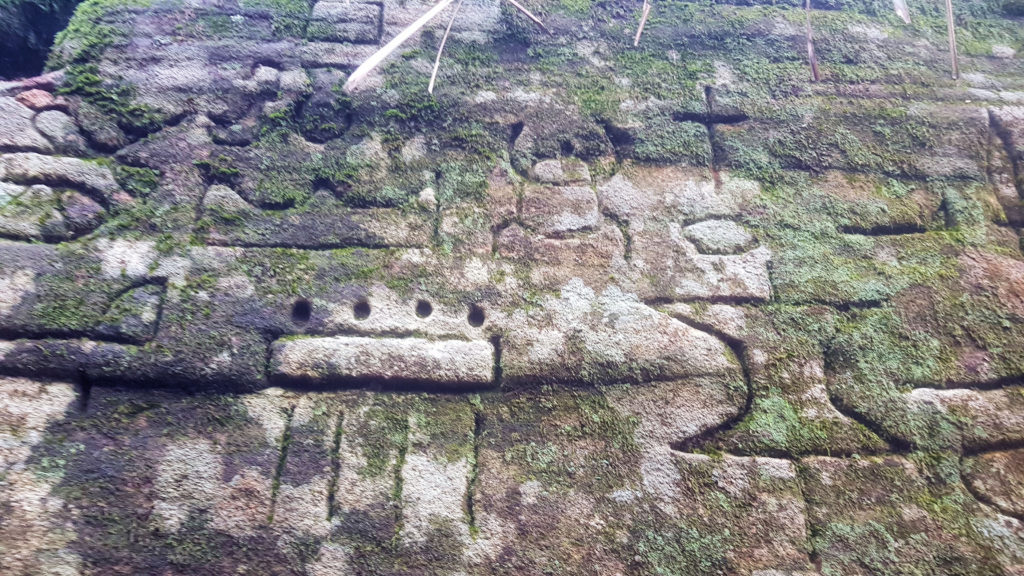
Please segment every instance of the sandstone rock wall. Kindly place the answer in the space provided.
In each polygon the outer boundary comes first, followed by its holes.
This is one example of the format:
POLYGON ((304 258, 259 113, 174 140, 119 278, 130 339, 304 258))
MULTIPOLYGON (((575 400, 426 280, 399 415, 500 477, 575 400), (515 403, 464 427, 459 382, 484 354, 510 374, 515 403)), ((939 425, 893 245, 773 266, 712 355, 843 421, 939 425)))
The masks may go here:
POLYGON ((433 97, 425 92, 447 11, 350 95, 340 88, 353 68, 429 7, 421 2, 88 0, 58 39, 48 76, 0 85, 0 574, 455 574, 803 575, 1020 574, 1024 568, 1024 62, 1024 23, 1012 2, 958 2, 962 78, 949 79, 942 5, 912 3, 908 26, 883 2, 814 3, 810 13, 823 80, 810 82, 800 3, 656 3, 639 47, 632 47, 639 5, 583 1, 534 6, 550 35, 498 1, 466 0, 455 20, 433 97))

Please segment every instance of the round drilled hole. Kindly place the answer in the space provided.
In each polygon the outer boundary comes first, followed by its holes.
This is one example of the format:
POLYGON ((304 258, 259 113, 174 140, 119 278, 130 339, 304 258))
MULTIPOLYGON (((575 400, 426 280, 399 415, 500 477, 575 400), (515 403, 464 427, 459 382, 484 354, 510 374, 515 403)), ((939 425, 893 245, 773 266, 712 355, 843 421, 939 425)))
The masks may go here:
POLYGON ((371 308, 369 302, 365 300, 361 300, 353 306, 353 311, 354 317, 358 320, 363 320, 369 317, 371 312, 371 308))
POLYGON ((300 323, 307 323, 310 319, 312 310, 311 303, 305 299, 298 299, 293 305, 291 314, 293 322, 300 323))
POLYGON ((474 327, 478 327, 482 326, 485 320, 485 314, 483 309, 479 306, 475 304, 471 304, 467 318, 470 325, 474 327))
POLYGON ((430 316, 433 311, 432 305, 428 301, 424 300, 419 300, 416 305, 416 315, 421 318, 425 318, 430 316))

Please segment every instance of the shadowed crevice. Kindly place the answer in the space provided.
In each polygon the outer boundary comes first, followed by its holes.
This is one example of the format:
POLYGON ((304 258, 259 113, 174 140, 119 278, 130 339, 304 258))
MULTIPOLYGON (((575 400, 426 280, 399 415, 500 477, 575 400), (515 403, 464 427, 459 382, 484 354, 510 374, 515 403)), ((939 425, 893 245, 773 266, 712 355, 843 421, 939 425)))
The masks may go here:
POLYGON ((474 418, 473 441, 473 458, 467 484, 466 501, 466 509, 470 535, 475 538, 478 531, 475 503, 479 480, 479 462, 482 437, 484 433, 485 419, 482 409, 478 404, 474 404, 473 411, 474 418))
POLYGON ((273 523, 277 499, 280 490, 281 478, 287 462, 288 452, 292 437, 292 422, 295 410, 295 406, 291 406, 284 410, 285 416, 285 420, 284 427, 279 445, 279 454, 271 486, 271 494, 269 510, 267 522, 269 524, 273 523))
POLYGON ((343 427, 345 415, 343 411, 339 411, 337 415, 333 435, 332 446, 330 454, 330 466, 331 474, 328 487, 327 508, 327 520, 330 521, 337 513, 337 490, 342 466, 340 453, 343 436, 343 427))
POLYGON ((965 489, 976 501, 985 506, 992 508, 999 514, 1013 518, 1024 523, 1024 515, 1008 510, 996 503, 988 496, 975 487, 966 474, 966 468, 964 460, 969 455, 965 454, 960 459, 959 467, 960 479, 965 489))

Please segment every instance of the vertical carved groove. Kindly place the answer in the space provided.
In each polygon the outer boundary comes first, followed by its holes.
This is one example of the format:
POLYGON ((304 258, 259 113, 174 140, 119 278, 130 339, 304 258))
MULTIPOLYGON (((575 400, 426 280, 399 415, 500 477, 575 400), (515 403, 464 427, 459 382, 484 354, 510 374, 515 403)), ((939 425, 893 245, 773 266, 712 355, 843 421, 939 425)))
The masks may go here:
POLYGON ((809 563, 817 572, 821 572, 823 561, 820 552, 816 547, 814 541, 814 536, 817 532, 817 527, 812 523, 810 511, 810 504, 806 497, 806 492, 804 486, 804 479, 808 472, 801 458, 793 461, 796 471, 796 481, 800 499, 804 507, 803 516, 805 529, 806 549, 809 563))
POLYGON ((91 395, 92 383, 84 369, 78 369, 77 378, 75 382, 77 395, 77 408, 79 412, 84 413, 88 410, 89 402, 91 395))
POLYGON ((330 457, 331 476, 328 487, 327 510, 327 520, 330 521, 336 513, 337 507, 336 495, 341 469, 341 462, 340 453, 343 434, 344 412, 339 410, 336 420, 330 457))
POLYGON ((719 167, 719 158, 717 157, 716 134, 716 127, 713 118, 714 111, 713 106, 713 89, 710 85, 704 87, 705 103, 707 118, 705 125, 708 136, 709 148, 710 155, 709 164, 716 186, 720 186, 719 167))
POLYGON ((403 501, 404 485, 404 480, 403 471, 409 446, 409 437, 410 429, 408 420, 405 420, 401 432, 402 435, 394 467, 393 478, 392 500, 394 509, 394 533, 392 545, 397 546, 402 531, 404 527, 403 501))
POLYGON ((292 435, 292 423, 295 407, 291 406, 285 410, 285 423, 279 446, 279 455, 272 482, 271 489, 271 497, 270 508, 268 516, 268 524, 273 523, 277 497, 280 489, 281 479, 286 463, 292 435))
POLYGON ((989 122, 989 130, 990 136, 994 136, 999 142, 1002 154, 1005 155, 1010 171, 1010 176, 1020 199, 1024 200, 1024 172, 1019 165, 1015 153, 1015 149, 1012 138, 1008 129, 1000 123, 991 109, 988 110, 989 122))
POLYGON ((499 334, 494 336, 490 337, 490 341, 495 347, 495 368, 494 375, 495 385, 500 387, 502 384, 502 338, 499 334))
POLYGON ((473 446, 472 459, 470 473, 467 484, 466 499, 466 507, 470 536, 475 539, 479 531, 476 521, 476 513, 475 504, 476 494, 479 476, 479 465, 480 449, 482 438, 484 423, 484 416, 477 400, 474 404, 474 417, 473 446))

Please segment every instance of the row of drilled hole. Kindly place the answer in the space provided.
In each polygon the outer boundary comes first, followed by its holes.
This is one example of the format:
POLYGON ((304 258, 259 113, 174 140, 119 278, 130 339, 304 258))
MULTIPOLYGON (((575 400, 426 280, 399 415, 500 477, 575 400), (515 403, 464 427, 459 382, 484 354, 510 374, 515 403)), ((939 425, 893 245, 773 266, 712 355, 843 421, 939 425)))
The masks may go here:
MULTIPOLYGON (((299 299, 294 304, 292 310, 292 320, 297 323, 304 323, 309 321, 312 313, 312 306, 309 300, 299 299)), ((471 304, 467 316, 468 323, 474 327, 481 327, 485 320, 485 312, 478 304, 471 304)), ((371 306, 367 300, 361 300, 353 305, 353 317, 358 320, 363 320, 369 317, 371 313, 371 306)), ((419 300, 416 305, 416 315, 421 318, 429 317, 433 311, 432 305, 427 300, 419 300)))

